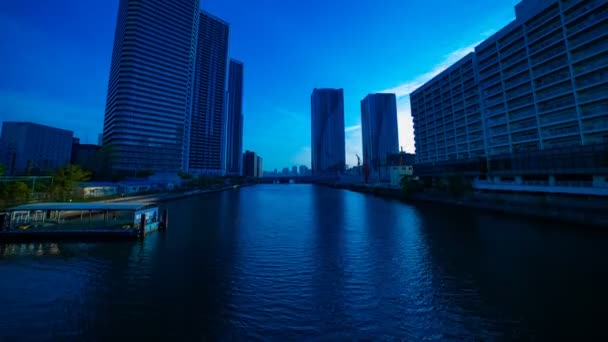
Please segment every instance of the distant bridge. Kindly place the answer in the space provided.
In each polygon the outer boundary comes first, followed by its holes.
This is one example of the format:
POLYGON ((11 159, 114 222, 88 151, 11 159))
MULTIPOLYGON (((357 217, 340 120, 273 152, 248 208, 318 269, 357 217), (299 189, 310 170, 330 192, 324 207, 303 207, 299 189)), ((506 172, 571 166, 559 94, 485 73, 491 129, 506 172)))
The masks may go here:
POLYGON ((336 175, 324 175, 320 176, 286 176, 266 177, 262 177, 258 179, 260 183, 267 184, 287 184, 291 183, 302 184, 312 184, 324 182, 334 182, 338 181, 340 177, 336 175))

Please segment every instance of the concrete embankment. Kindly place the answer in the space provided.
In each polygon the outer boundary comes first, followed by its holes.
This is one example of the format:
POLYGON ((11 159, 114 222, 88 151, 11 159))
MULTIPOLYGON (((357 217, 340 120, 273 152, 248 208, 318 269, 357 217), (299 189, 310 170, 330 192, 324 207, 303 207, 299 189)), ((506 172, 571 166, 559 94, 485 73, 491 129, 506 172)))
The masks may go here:
POLYGON ((245 185, 240 185, 235 188, 233 185, 213 189, 209 189, 201 190, 200 189, 181 192, 168 192, 151 194, 132 196, 128 196, 107 200, 103 200, 103 202, 128 202, 151 203, 160 203, 175 200, 207 194, 220 192, 224 191, 237 189, 243 187, 250 186, 250 184, 243 184, 245 185))
POLYGON ((471 193, 464 196, 456 197, 450 194, 441 192, 426 192, 413 194, 407 200, 403 198, 401 189, 368 186, 363 184, 351 184, 325 183, 324 186, 343 189, 395 199, 412 204, 431 203, 456 206, 473 209, 554 221, 568 224, 604 228, 608 228, 608 198, 600 198, 545 195, 541 194, 490 192, 471 193))

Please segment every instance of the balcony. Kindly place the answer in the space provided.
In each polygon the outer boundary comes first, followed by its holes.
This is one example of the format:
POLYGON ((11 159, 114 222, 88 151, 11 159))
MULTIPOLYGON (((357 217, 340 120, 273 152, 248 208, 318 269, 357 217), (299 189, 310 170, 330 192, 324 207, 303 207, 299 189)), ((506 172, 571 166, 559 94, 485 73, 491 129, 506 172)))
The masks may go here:
POLYGON ((528 94, 532 92, 532 88, 530 83, 526 82, 516 88, 507 91, 505 96, 507 100, 511 100, 526 94, 528 94))
POLYGON ((604 116, 591 118, 583 120, 582 124, 583 126, 583 131, 586 133, 593 133, 608 130, 608 114, 607 112, 604 116))
POLYGON ((600 54, 608 50, 608 36, 604 36, 604 38, 600 39, 596 43, 574 50, 572 50, 571 55, 571 59, 573 63, 577 63, 583 60, 600 54))
POLYGON ((569 23, 567 26, 567 31, 569 36, 575 35, 575 34, 584 30, 596 24, 601 22, 608 17, 608 6, 604 6, 592 12, 581 18, 573 24, 569 23))
POLYGON ((488 59, 484 60, 478 64, 479 71, 480 73, 485 69, 493 65, 498 63, 498 57, 496 54, 488 59))
POLYGON ((533 44, 529 46, 529 53, 531 56, 536 54, 547 48, 548 48, 559 42, 563 40, 563 34, 560 29, 559 31, 555 31, 552 35, 533 44))
POLYGON ((521 26, 514 29, 509 33, 499 40, 499 46, 502 48, 508 47, 509 45, 517 40, 522 37, 523 37, 523 30, 521 26))
POLYGON ((514 88, 522 85, 523 84, 528 83, 529 85, 530 77, 529 73, 522 73, 516 77, 508 79, 507 78, 504 82, 505 87, 505 91, 507 91, 514 88))
POLYGON ((526 48, 523 37, 520 39, 515 43, 508 46, 500 51, 501 58, 505 58, 521 50, 526 48))
POLYGON ((520 51, 506 58, 502 59, 501 60, 501 64, 503 68, 508 68, 508 67, 513 65, 520 61, 521 61, 527 57, 527 53, 526 49, 521 49, 520 51))
POLYGON ((525 130, 532 128, 536 129, 537 125, 537 122, 536 117, 532 117, 521 121, 514 122, 510 122, 510 129, 511 133, 513 133, 525 130))
POLYGON ((504 102, 504 98, 502 94, 499 95, 491 98, 487 98, 485 101, 485 103, 486 107, 490 107, 498 104, 504 102))
POLYGON ((538 140, 538 131, 535 126, 531 129, 528 129, 528 130, 515 133, 511 135, 511 139, 513 143, 522 143, 522 142, 538 140))
POLYGON ((503 124, 507 122, 507 116, 505 115, 501 115, 499 116, 486 119, 486 126, 490 127, 503 124))
POLYGON ((558 16, 559 12, 559 7, 555 4, 546 9, 542 12, 533 18, 527 21, 525 26, 528 32, 536 28, 544 25, 548 21, 558 16))
POLYGON ((587 30, 569 38, 569 49, 576 49, 586 44, 591 43, 596 40, 600 38, 604 38, 607 33, 608 35, 608 22, 604 22, 603 24, 596 26, 589 30, 587 30))
POLYGON ((548 100, 549 101, 540 102, 538 105, 539 112, 542 113, 548 112, 572 106, 575 104, 573 94, 568 94, 560 98, 548 100))
POLYGON ((541 77, 553 72, 557 69, 562 68, 568 66, 568 62, 566 54, 564 54, 547 62, 548 63, 541 64, 533 68, 533 74, 535 78, 541 77))
POLYGON ((528 44, 532 44, 557 31, 561 31, 561 21, 559 17, 555 17, 553 20, 535 30, 528 30, 527 33, 528 40, 528 44))
POLYGON ((604 84, 599 86, 582 90, 577 91, 579 103, 583 103, 592 102, 602 99, 608 98, 608 84, 604 84))
POLYGON ((563 68, 554 72, 539 78, 536 78, 534 82, 535 82, 536 91, 549 87, 561 82, 570 80, 570 71, 568 67, 563 67, 563 68))
POLYGON ((608 99, 604 99, 593 103, 587 104, 580 107, 581 111, 581 117, 585 118, 588 117, 593 117, 595 116, 608 114, 608 99))
POLYGON ((502 135, 498 136, 491 136, 489 139, 489 144, 492 146, 497 146, 507 144, 509 144, 509 136, 506 132, 502 135))
POLYGON ((552 126, 546 127, 541 127, 541 133, 543 138, 553 138, 574 135, 579 135, 579 125, 577 121, 572 121, 572 122, 560 124, 552 126))
POLYGON ((521 108, 519 107, 527 106, 533 104, 534 104, 534 100, 532 94, 529 94, 529 95, 517 98, 508 102, 507 104, 509 108, 509 110, 515 110, 521 108))
POLYGON ((487 116, 491 116, 506 112, 503 104, 500 104, 500 105, 492 107, 486 109, 485 112, 487 116))
POLYGON ((499 83, 494 86, 483 91, 485 97, 489 97, 496 94, 500 93, 502 90, 502 84, 499 83))
POLYGON ((551 98, 558 97, 566 94, 567 93, 572 92, 572 86, 570 80, 566 80, 553 86, 545 88, 542 90, 536 92, 536 101, 540 101, 547 100, 551 98))
POLYGON ((581 145, 581 140, 580 135, 574 135, 572 136, 559 138, 546 140, 543 139, 543 144, 545 149, 552 148, 564 147, 573 146, 577 146, 581 145))
POLYGON ((524 119, 533 116, 535 116, 536 112, 535 106, 531 105, 530 106, 521 108, 517 110, 509 111, 509 117, 511 121, 512 122, 518 120, 524 119))
POLYGON ((489 135, 492 136, 496 136, 500 135, 505 134, 508 132, 508 128, 506 124, 507 123, 491 127, 488 130, 489 135))
POLYGON ((608 52, 597 56, 595 58, 589 59, 579 63, 575 64, 573 68, 575 76, 580 76, 594 71, 607 65, 608 65, 608 52))
POLYGON ((575 82, 578 89, 581 90, 585 88, 592 87, 604 83, 608 82, 608 67, 605 68, 593 73, 589 73, 582 76, 576 78, 575 82))
POLYGON ((521 73, 525 71, 528 71, 529 67, 527 60, 526 60, 510 68, 507 68, 503 70, 503 78, 506 79, 512 77, 521 73))
POLYGON ((566 49, 564 43, 562 42, 558 44, 550 49, 543 51, 539 54, 530 57, 531 63, 533 67, 537 66, 540 64, 550 60, 558 56, 566 54, 566 49))
POLYGON ((497 63, 493 65, 493 66, 482 71, 480 71, 480 80, 484 80, 500 72, 500 65, 497 63))
POLYGON ((570 107, 572 108, 565 109, 558 111, 556 111, 546 114, 539 115, 539 121, 541 125, 545 125, 563 123, 569 121, 578 120, 578 115, 575 107, 570 107))

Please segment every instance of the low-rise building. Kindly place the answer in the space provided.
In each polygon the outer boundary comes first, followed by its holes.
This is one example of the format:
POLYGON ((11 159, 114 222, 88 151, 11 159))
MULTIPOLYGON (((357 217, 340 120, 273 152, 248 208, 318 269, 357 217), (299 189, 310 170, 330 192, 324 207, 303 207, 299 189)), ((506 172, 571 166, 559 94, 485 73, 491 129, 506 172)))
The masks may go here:
POLYGON ((73 132, 66 130, 29 122, 3 122, 0 143, 2 147, 2 159, 0 163, 5 164, 6 168, 6 174, 10 176, 16 176, 28 174, 36 175, 53 171, 70 163, 72 146, 73 132))

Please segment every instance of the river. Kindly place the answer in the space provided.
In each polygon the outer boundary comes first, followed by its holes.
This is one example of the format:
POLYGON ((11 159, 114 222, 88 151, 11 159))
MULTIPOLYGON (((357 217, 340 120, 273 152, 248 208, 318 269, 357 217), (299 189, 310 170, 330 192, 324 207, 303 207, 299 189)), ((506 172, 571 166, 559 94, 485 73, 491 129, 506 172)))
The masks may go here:
POLYGON ((416 207, 373 196, 316 186, 291 184, 255 186, 167 203, 170 214, 169 232, 151 234, 143 241, 132 242, 19 244, 0 246, 0 340, 26 339, 37 340, 95 340, 121 336, 154 339, 219 340, 286 340, 327 341, 363 339, 372 340, 453 340, 552 339, 568 336, 605 336, 603 318, 608 307, 608 233, 442 206, 416 207))

